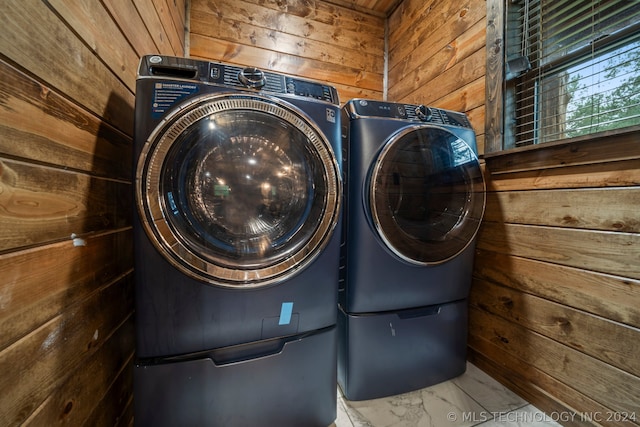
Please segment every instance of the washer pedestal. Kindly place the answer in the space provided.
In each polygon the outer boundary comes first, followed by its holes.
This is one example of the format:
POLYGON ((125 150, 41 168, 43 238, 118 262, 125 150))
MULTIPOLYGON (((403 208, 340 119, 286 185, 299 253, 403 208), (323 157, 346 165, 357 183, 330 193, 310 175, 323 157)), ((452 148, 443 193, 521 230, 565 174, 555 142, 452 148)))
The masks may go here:
POLYGON ((204 355, 187 360, 135 366, 134 373, 135 399, 135 424, 142 426, 167 427, 171 426, 192 427, 253 427, 257 426, 306 427, 325 427, 333 423, 336 417, 336 326, 299 337, 270 340, 266 342, 225 348, 212 352, 211 358, 204 355), (264 354, 248 356, 258 346, 264 354), (217 363, 213 359, 224 360, 217 363))
POLYGON ((362 314, 349 314, 339 309, 338 322, 340 334, 338 345, 338 382, 346 398, 354 401, 371 399, 403 393, 433 385, 461 375, 466 369, 466 358, 468 310, 467 299, 455 302, 393 312, 362 314))

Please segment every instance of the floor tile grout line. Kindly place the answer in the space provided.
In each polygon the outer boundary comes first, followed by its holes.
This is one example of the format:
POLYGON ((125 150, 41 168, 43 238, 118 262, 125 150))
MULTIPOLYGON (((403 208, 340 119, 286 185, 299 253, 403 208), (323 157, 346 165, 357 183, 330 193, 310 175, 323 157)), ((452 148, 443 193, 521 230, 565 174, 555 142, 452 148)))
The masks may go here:
POLYGON ((452 381, 453 385, 457 387, 459 389, 465 394, 472 400, 480 406, 485 412, 490 413, 492 413, 484 406, 473 396, 463 388, 454 381, 452 381))
MULTIPOLYGON (((469 392, 466 390, 456 382, 454 377, 454 379, 450 380, 454 386, 460 390, 466 395, 480 407, 488 414, 491 414, 491 418, 487 420, 478 422, 469 427, 480 426, 489 422, 495 420, 495 412, 491 411, 487 408, 469 392)), ((532 404, 525 399, 523 399, 524 403, 521 405, 504 412, 506 414, 513 413, 511 412, 519 411, 528 406, 532 404)), ((489 388, 483 383, 479 383, 484 388, 489 388)), ((505 387, 506 389, 515 394, 513 391, 505 387)))
POLYGON ((338 402, 341 406, 344 414, 346 415, 348 420, 351 425, 351 427, 355 427, 352 419, 347 407, 346 403, 344 402, 344 398, 341 391, 339 387, 337 389, 337 398, 338 402))
MULTIPOLYGON (((455 386, 455 389, 461 391, 464 395, 487 415, 490 415, 490 418, 477 421, 473 424, 467 426, 472 427, 476 427, 486 425, 497 420, 496 414, 502 414, 506 415, 522 411, 528 407, 537 408, 529 402, 522 398, 522 404, 514 402, 508 404, 505 400, 505 410, 497 412, 489 410, 476 396, 482 395, 482 391, 491 391, 492 387, 480 378, 476 378, 472 375, 471 379, 475 381, 476 386, 470 387, 470 390, 477 389, 475 393, 466 389, 454 378, 448 381, 455 386)), ((348 427, 360 427, 371 426, 371 420, 363 420, 358 417, 359 413, 356 408, 351 408, 338 387, 338 399, 344 415, 350 426, 348 427), (362 425, 361 420, 366 423, 362 425)), ((427 407, 423 407, 423 411, 427 414, 430 412, 427 407)), ((519 396, 505 386, 505 389, 519 397, 519 396)))

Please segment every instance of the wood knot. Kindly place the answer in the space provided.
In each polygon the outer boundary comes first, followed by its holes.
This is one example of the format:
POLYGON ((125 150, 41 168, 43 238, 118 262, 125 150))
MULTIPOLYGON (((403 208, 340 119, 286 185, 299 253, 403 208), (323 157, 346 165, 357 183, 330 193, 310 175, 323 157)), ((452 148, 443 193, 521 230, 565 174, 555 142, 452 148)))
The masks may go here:
POLYGON ((570 333, 572 329, 572 325, 569 319, 562 317, 558 317, 554 319, 559 328, 562 332, 566 334, 570 333))
POLYGON ((63 411, 60 417, 60 419, 63 419, 67 417, 71 412, 73 408, 73 403, 71 400, 67 402, 63 409, 63 411))
POLYGON ((512 309, 514 305, 514 303, 512 299, 508 297, 500 297, 499 299, 503 306, 508 309, 512 309))

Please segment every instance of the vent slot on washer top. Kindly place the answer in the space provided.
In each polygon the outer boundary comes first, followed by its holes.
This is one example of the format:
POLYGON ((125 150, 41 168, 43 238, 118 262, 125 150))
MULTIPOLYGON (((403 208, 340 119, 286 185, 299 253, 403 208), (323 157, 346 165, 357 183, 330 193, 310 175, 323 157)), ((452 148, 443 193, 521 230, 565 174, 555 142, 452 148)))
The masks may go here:
POLYGON ((168 77, 187 79, 192 79, 196 78, 197 74, 197 69, 193 68, 181 68, 162 66, 151 66, 150 69, 150 73, 155 76, 168 77))

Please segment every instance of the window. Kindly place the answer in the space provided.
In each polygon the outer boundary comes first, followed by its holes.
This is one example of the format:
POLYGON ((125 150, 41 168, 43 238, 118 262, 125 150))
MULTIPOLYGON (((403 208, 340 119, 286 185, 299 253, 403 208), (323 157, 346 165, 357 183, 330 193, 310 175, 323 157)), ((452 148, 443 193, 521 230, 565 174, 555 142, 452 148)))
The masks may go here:
POLYGON ((506 0, 504 58, 504 148, 508 148, 555 141, 627 127, 640 124, 640 1, 617 0, 506 0))

